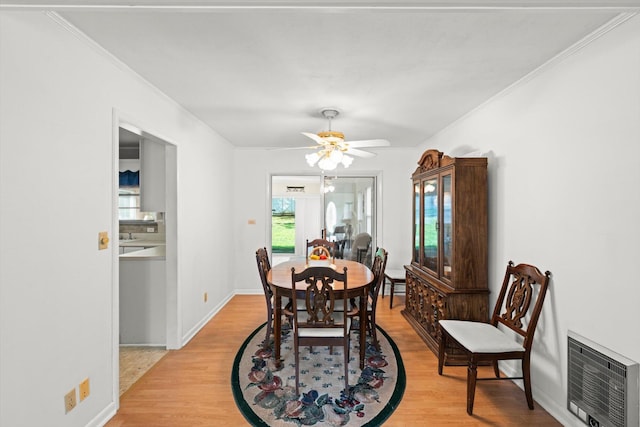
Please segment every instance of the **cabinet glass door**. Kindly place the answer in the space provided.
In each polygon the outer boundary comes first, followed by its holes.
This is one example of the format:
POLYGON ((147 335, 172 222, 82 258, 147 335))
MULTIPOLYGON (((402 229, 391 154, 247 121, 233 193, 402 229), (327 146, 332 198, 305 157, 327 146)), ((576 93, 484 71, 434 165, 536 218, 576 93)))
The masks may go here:
POLYGON ((442 186, 442 195, 443 199, 442 203, 443 207, 442 217, 443 247, 443 255, 442 259, 443 263, 442 276, 448 279, 451 279, 452 246, 453 239, 452 232, 453 231, 452 224, 452 177, 450 173, 442 176, 441 180, 442 186))
POLYGON ((437 274, 438 262, 438 184, 437 177, 425 179, 422 184, 423 188, 423 209, 424 213, 423 224, 423 254, 422 265, 437 274))
POLYGON ((412 254, 413 262, 420 264, 420 239, 421 235, 420 228, 420 221, 421 217, 420 212, 420 182, 414 182, 414 190, 413 205, 414 209, 413 216, 414 219, 413 224, 413 249, 412 254))

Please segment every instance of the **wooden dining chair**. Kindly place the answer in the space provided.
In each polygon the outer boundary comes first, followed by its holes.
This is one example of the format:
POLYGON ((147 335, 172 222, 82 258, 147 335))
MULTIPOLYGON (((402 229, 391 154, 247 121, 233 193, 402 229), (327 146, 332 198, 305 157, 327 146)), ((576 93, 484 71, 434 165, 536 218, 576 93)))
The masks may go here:
POLYGON ((265 297, 267 311, 266 332, 266 336, 263 344, 263 348, 268 348, 270 341, 270 337, 272 332, 273 312, 273 293, 267 279, 267 275, 271 268, 268 253, 265 246, 265 248, 259 248, 256 252, 256 258, 259 275, 261 280, 265 297))
POLYGON ((291 268, 292 284, 292 291, 291 298, 296 300, 296 284, 305 283, 304 300, 304 309, 293 310, 293 330, 295 361, 295 372, 296 394, 299 395, 300 347, 317 345, 330 346, 342 346, 344 355, 344 367, 345 391, 349 388, 348 368, 350 343, 349 336, 351 318, 343 312, 335 310, 336 299, 340 299, 345 307, 347 303, 347 268, 344 267, 342 274, 329 267, 308 267, 299 273, 295 273, 295 268, 291 268))
POLYGON ((477 380, 523 379, 524 383, 524 390, 529 409, 534 409, 530 375, 530 357, 534 334, 547 290, 551 273, 547 271, 543 274, 534 266, 527 264, 519 264, 515 266, 509 261, 493 314, 489 323, 458 320, 439 320, 441 336, 438 359, 438 374, 442 375, 443 367, 446 357, 446 349, 449 342, 456 344, 466 356, 468 368, 467 379, 467 414, 472 415, 477 380), (498 364, 498 360, 510 360, 512 359, 521 360, 522 377, 501 377, 498 364), (483 362, 491 362, 494 368, 495 378, 477 378, 477 365, 483 362), (509 329, 505 331, 497 326, 500 325, 509 329), (518 341, 513 333, 520 336, 518 341))
POLYGON ((379 345, 377 338, 376 315, 377 302, 381 287, 385 279, 385 272, 388 256, 388 252, 383 248, 377 248, 375 254, 372 269, 374 279, 368 289, 367 306, 367 330, 371 336, 374 344, 377 348, 379 345))
POLYGON ((334 258, 336 254, 337 247, 335 242, 331 242, 325 239, 320 238, 310 241, 306 239, 306 244, 307 252, 306 250, 307 257, 312 253, 314 253, 315 248, 325 248, 328 250, 330 258, 334 258))

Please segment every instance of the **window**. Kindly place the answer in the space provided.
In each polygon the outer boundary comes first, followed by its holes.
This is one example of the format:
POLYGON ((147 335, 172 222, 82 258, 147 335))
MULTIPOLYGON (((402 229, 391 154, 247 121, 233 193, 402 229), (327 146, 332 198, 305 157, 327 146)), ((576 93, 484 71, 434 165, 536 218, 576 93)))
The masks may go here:
POLYGON ((123 188, 122 186, 119 190, 119 220, 132 220, 141 219, 139 187, 129 187, 123 188))

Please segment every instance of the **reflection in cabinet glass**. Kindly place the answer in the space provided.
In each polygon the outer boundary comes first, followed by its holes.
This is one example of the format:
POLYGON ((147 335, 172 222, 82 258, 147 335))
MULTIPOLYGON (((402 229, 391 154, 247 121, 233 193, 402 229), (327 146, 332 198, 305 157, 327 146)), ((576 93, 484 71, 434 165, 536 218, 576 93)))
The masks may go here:
POLYGON ((423 212, 424 216, 423 229, 423 266, 437 273, 438 239, 438 184, 437 179, 428 179, 423 181, 422 187, 423 189, 423 212))
POLYGON ((443 235, 442 240, 443 244, 442 271, 442 275, 449 280, 451 277, 451 266, 452 244, 452 208, 451 185, 451 174, 449 173, 442 176, 442 195, 443 199, 442 204, 443 207, 442 212, 442 222, 443 226, 442 231, 443 235))
POLYGON ((414 182, 414 194, 413 203, 414 211, 413 209, 414 224, 413 235, 414 245, 413 256, 412 260, 415 264, 420 262, 420 238, 421 234, 420 227, 420 193, 421 195, 420 186, 420 182, 414 182))

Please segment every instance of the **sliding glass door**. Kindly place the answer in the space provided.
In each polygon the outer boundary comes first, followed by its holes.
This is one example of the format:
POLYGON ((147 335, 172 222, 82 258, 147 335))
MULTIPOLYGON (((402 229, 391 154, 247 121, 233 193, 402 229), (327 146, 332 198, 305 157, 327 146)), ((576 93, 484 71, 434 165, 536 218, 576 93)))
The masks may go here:
POLYGON ((375 192, 376 178, 369 176, 335 176, 323 178, 323 190, 324 222, 327 238, 338 243, 341 256, 346 259, 350 259, 371 265, 372 254, 375 250, 376 234, 376 208, 375 192))

